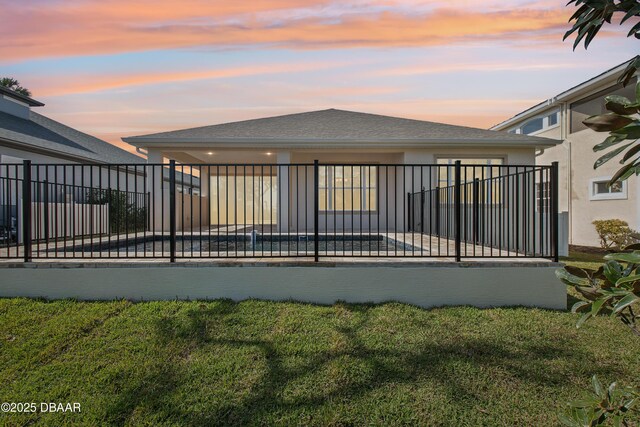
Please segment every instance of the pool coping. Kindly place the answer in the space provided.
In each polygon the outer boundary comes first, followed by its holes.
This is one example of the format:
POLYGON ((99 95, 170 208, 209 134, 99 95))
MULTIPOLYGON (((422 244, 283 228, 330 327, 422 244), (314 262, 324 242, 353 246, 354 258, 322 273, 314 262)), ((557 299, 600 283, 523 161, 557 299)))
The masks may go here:
POLYGON ((313 259, 261 258, 248 258, 244 259, 183 259, 172 263, 166 259, 128 259, 124 260, 110 259, 95 259, 91 260, 83 259, 45 259, 26 262, 15 260, 0 260, 0 268, 131 268, 160 267, 169 268, 192 267, 318 267, 332 268, 357 267, 428 268, 477 268, 552 267, 557 268, 564 264, 545 259, 534 258, 515 260, 511 258, 484 258, 468 259, 457 262, 452 258, 411 259, 367 258, 358 258, 340 259, 324 258, 315 263, 313 259))

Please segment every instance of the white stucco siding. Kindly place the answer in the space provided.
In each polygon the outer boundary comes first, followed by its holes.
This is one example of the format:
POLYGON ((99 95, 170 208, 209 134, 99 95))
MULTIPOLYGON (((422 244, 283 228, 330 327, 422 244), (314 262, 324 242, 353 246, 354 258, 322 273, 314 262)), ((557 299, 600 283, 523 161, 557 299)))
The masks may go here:
MULTIPOLYGON (((375 232, 379 230, 392 231, 407 231, 407 219, 408 215, 407 194, 417 192, 424 188, 437 186, 437 178, 435 169, 417 166, 436 164, 438 158, 502 158, 505 164, 518 165, 535 165, 535 148, 505 147, 433 147, 420 150, 401 150, 397 152, 378 150, 321 151, 313 150, 302 150, 276 154, 277 159, 289 159, 289 163, 311 165, 315 159, 325 165, 378 165, 377 170, 376 197, 379 204, 374 211, 321 211, 319 217, 319 232, 351 231, 358 230, 375 232)), ((288 221, 288 227, 283 225, 282 230, 300 231, 313 229, 313 205, 314 201, 313 170, 312 166, 278 166, 279 181, 278 198, 283 194, 289 194, 279 204, 278 220, 283 224, 288 221)), ((210 203, 217 204, 216 199, 212 197, 210 203)), ((212 180, 210 185, 217 185, 212 180)))
POLYGON ((149 300, 200 299, 229 298, 237 301, 254 298, 269 300, 294 300, 313 303, 330 304, 340 301, 355 303, 397 301, 426 308, 448 305, 469 305, 479 307, 510 306, 528 306, 562 310, 566 308, 566 287, 553 274, 558 265, 551 263, 537 265, 503 262, 493 264, 479 263, 453 264, 440 261, 431 264, 423 263, 418 265, 390 263, 335 265, 318 264, 300 267, 294 266, 259 264, 251 266, 218 266, 191 264, 128 264, 79 266, 75 264, 61 268, 55 265, 35 264, 29 268, 3 268, 2 275, 6 280, 0 281, 0 297, 13 297, 76 298, 82 300, 111 300, 116 299, 149 300))
MULTIPOLYGON (((569 238, 570 245, 599 246, 599 239, 592 222, 598 219, 621 219, 628 222, 631 228, 640 229, 640 222, 638 215, 638 183, 635 176, 626 181, 627 191, 626 198, 618 200, 593 200, 591 196, 591 185, 593 179, 611 177, 620 167, 619 158, 613 159, 597 169, 593 168, 595 161, 606 152, 594 152, 593 147, 605 139, 606 134, 596 132, 588 129, 569 135, 561 145, 547 149, 537 157, 537 164, 549 164, 554 161, 559 161, 559 195, 560 211, 570 211, 569 222, 570 231, 569 238)), ((539 136, 558 137, 559 130, 552 130, 539 136)))

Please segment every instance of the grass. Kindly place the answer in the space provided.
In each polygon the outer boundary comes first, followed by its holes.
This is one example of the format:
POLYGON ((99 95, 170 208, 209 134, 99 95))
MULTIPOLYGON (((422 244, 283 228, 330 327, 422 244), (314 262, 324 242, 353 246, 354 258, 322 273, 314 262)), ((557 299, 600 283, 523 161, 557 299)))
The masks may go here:
POLYGON ((319 306, 289 302, 246 301, 239 304, 225 300, 202 302, 89 302, 0 299, 0 402, 81 402, 81 414, 0 414, 0 424, 13 425, 227 425, 231 424, 362 425, 556 425, 556 414, 563 404, 588 390, 591 375, 596 374, 604 381, 622 380, 622 384, 640 385, 637 373, 640 350, 640 340, 633 340, 624 326, 606 317, 598 318, 577 331, 575 315, 565 312, 518 308, 480 310, 466 307, 425 310, 402 304, 319 306))
POLYGON ((569 257, 563 257, 559 260, 566 264, 582 268, 595 269, 597 270, 603 263, 604 261, 603 257, 605 253, 594 253, 593 251, 589 251, 571 250, 569 253, 569 257))

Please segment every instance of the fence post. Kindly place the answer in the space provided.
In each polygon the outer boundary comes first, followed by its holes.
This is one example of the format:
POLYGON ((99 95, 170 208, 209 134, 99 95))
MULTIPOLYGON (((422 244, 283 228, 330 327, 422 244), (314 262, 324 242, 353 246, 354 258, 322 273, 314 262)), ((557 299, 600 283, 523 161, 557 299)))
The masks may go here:
POLYGON ((424 223, 425 217, 424 213, 425 203, 425 189, 423 186, 421 190, 420 205, 420 231, 423 235, 424 233, 424 223))
POLYGON ((176 185, 176 167, 175 160, 170 160, 169 175, 169 199, 170 245, 170 262, 175 262, 176 258, 176 185))
POLYGON ((319 161, 314 159, 314 261, 317 262, 319 261, 319 161))
POLYGON ((437 186, 435 190, 435 202, 434 200, 435 208, 435 226, 436 234, 439 238, 440 236, 440 190, 441 190, 439 186, 437 186))
POLYGON ((552 246, 553 260, 557 263, 559 260, 559 217, 558 219, 559 211, 559 202, 558 198, 559 190, 559 179, 558 162, 552 162, 551 179, 552 183, 551 194, 551 209, 552 241, 552 246))
POLYGON ((49 190, 48 181, 44 179, 43 184, 44 189, 43 198, 43 202, 44 208, 43 212, 44 230, 44 235, 46 246, 49 242, 49 194, 48 196, 49 190))
POLYGON ((412 231, 412 208, 413 210, 412 203, 412 199, 411 201, 412 196, 410 192, 408 192, 407 195, 407 231, 412 231))
POLYGON ((23 238, 24 262, 30 262, 32 258, 32 249, 31 242, 32 238, 31 221, 31 174, 31 160, 23 160, 23 167, 22 210, 23 238))
POLYGON ((456 262, 461 262, 461 161, 459 160, 455 162, 455 172, 454 195, 454 216, 455 238, 455 256, 456 262))
POLYGON ((480 195, 480 182, 479 178, 475 178, 473 184, 473 235, 474 243, 477 244, 479 243, 479 234, 480 216, 480 205, 479 201, 480 195))

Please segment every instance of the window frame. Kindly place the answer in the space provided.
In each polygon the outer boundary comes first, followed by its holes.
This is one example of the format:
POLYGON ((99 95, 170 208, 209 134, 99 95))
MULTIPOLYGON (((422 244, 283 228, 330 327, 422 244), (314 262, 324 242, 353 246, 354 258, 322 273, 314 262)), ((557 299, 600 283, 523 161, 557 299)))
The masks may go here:
POLYGON ((554 129, 560 126, 560 109, 556 109, 538 115, 527 118, 516 127, 507 130, 508 132, 518 134, 533 136, 537 135, 541 133, 549 130, 554 129), (542 129, 526 134, 522 132, 522 128, 529 122, 538 119, 542 119, 542 129), (557 119, 556 123, 552 125, 549 124, 549 117, 555 113, 557 119))
MULTIPOLYGON (((484 165, 474 165, 477 166, 482 166, 487 168, 499 166, 507 166, 506 157, 499 155, 482 155, 478 156, 470 155, 465 156, 449 155, 435 155, 435 161, 436 165, 444 165, 438 162, 441 160, 446 160, 450 161, 445 165, 456 166, 455 165, 455 161, 459 159, 463 165, 465 159, 470 160, 499 160, 502 162, 500 164, 492 165, 488 163, 484 165)), ((448 179, 447 183, 447 187, 455 185, 454 179, 456 178, 449 174, 450 181, 448 179)), ((440 184, 440 180, 438 175, 439 171, 439 168, 436 168, 435 182, 440 184)))
MULTIPOLYGON (((465 156, 449 155, 435 155, 435 161, 436 165, 441 166, 439 165, 451 167, 455 166, 455 161, 460 160, 463 165, 465 164, 465 159, 470 160, 485 160, 489 161, 494 160, 500 160, 501 164, 494 164, 488 163, 481 165, 479 164, 475 166, 486 168, 489 170, 494 167, 508 166, 506 156, 496 155, 469 155, 465 156), (449 163, 438 163, 442 160, 447 160, 449 163)), ((494 201, 495 192, 490 188, 488 192, 486 193, 491 205, 499 206, 503 204, 502 198, 499 197, 499 201, 494 201)), ((453 187, 455 184, 455 175, 450 173, 447 176, 447 186, 443 188, 453 187)), ((440 185, 441 181, 439 176, 440 168, 436 168, 434 182, 440 185)), ((489 179, 496 178, 492 175, 485 178, 489 179)), ((468 181, 465 183, 469 183, 473 181, 468 181)), ((498 173, 500 174, 500 169, 498 173)))
POLYGON ((324 164, 319 166, 326 169, 326 183, 321 179, 318 185, 319 191, 326 190, 326 195, 327 207, 324 209, 320 208, 319 213, 329 214, 330 213, 377 213, 379 209, 379 190, 378 186, 380 169, 378 165, 370 164, 353 164, 349 165, 339 164, 324 164), (336 187, 333 172, 337 168, 353 168, 363 168, 365 172, 368 167, 375 170, 375 178, 373 183, 368 182, 369 173, 365 173, 360 177, 361 183, 359 186, 344 187, 344 190, 360 191, 361 195, 360 200, 360 208, 356 210, 343 208, 337 209, 333 205, 334 199, 333 195, 337 189, 343 192, 343 187, 336 187), (367 193, 372 190, 375 192, 375 205, 370 209, 366 209, 369 197, 367 193))
POLYGON ((628 188, 626 180, 621 182, 622 186, 622 191, 613 193, 595 193, 596 184, 600 183, 607 182, 611 179, 611 176, 599 177, 593 178, 589 180, 589 188, 588 188, 590 199, 591 201, 608 200, 628 200, 628 188))

